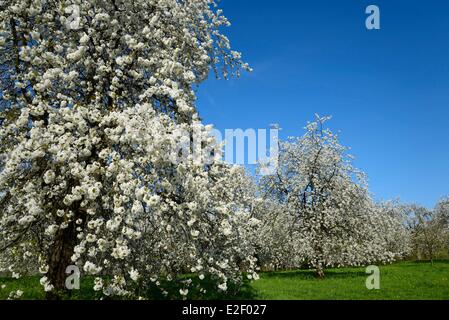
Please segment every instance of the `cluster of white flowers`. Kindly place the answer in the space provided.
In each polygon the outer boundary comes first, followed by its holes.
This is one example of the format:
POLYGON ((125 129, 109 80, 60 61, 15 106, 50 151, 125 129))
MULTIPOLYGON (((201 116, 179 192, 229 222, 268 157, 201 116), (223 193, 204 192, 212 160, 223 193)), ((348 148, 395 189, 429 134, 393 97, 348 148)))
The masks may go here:
POLYGON ((87 274, 94 275, 98 274, 102 269, 101 267, 97 266, 93 263, 89 261, 87 261, 84 265, 83 269, 87 274))
POLYGON ((44 291, 47 292, 49 292, 53 290, 54 288, 55 287, 51 284, 46 276, 45 276, 40 279, 40 284, 44 287, 44 291))
POLYGON ((21 298, 24 292, 21 290, 18 290, 10 292, 9 297, 8 295, 8 300, 16 300, 21 298))

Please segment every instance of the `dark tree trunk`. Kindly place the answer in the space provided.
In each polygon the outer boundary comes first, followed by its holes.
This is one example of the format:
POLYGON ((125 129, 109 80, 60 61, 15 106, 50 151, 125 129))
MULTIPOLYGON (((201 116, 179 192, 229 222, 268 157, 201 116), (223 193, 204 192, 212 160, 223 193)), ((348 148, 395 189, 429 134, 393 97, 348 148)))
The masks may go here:
POLYGON ((316 278, 320 279, 324 279, 325 277, 325 275, 324 271, 321 267, 317 267, 316 269, 316 273, 315 274, 316 278))
POLYGON ((65 284, 67 276, 66 271, 67 267, 73 264, 71 260, 76 242, 76 225, 72 221, 68 227, 57 232, 54 242, 51 247, 48 258, 48 262, 49 270, 47 274, 49 282, 55 287, 52 291, 47 293, 47 299, 55 300, 61 298, 61 294, 68 293, 65 284))

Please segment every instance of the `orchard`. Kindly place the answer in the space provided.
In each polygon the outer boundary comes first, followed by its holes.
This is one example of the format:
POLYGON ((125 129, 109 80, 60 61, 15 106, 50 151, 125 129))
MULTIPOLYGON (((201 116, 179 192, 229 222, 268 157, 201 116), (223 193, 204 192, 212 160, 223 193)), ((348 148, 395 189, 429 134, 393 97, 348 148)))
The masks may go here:
MULTIPOLYGON (((6 0, 0 4, 0 274, 16 279, 37 275, 48 299, 59 299, 67 293, 67 270, 78 270, 81 276, 93 279, 92 289, 101 298, 152 299, 155 291, 168 299, 191 298, 193 292, 206 295, 210 290, 225 294, 239 289, 245 281, 258 281, 259 272, 311 267, 319 278, 325 278, 327 268, 391 263, 414 254, 434 258, 438 252, 448 250, 448 201, 443 199, 433 213, 394 202, 377 203, 370 193, 364 173, 355 167, 348 150, 327 127, 328 117, 317 117, 296 137, 280 142, 276 170, 270 174, 250 174, 245 168, 224 162, 219 155, 220 145, 211 135, 212 127, 203 123, 196 105, 196 89, 211 73, 220 78, 228 79, 252 71, 239 52, 233 50, 223 30, 230 24, 214 0, 88 0, 6 0), (200 143, 191 144, 194 135, 200 143)), ((9 297, 18 299, 23 292, 15 291, 9 297)))

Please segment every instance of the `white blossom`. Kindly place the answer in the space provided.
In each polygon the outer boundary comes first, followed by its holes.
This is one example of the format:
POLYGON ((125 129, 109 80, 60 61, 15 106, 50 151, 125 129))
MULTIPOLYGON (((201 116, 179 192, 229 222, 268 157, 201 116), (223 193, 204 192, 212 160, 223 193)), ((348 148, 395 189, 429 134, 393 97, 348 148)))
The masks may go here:
POLYGON ((179 291, 182 296, 187 296, 189 291, 188 289, 180 289, 179 291))
POLYGON ((140 275, 138 271, 134 269, 133 269, 129 271, 130 278, 134 281, 138 281, 140 277, 140 275))

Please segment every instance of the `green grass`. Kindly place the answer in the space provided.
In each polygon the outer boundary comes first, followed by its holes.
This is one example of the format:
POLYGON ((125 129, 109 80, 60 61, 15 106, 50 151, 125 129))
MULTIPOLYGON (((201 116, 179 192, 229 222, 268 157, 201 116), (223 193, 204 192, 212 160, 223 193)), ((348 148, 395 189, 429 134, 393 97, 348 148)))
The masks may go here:
MULTIPOLYGON (((447 261, 436 261, 433 265, 429 262, 403 262, 380 267, 380 290, 368 290, 365 285, 367 275, 364 268, 353 268, 331 269, 327 270, 325 279, 316 279, 313 272, 308 270, 262 273, 260 280, 250 283, 246 283, 239 294, 230 296, 223 296, 215 294, 212 287, 208 289, 209 295, 205 298, 212 299, 241 299, 306 300, 326 299, 350 300, 354 299, 361 300, 381 299, 385 300, 396 299, 403 300, 420 299, 442 299, 449 300, 449 260, 447 261)), ((45 295, 39 284, 38 277, 27 277, 19 280, 0 278, 0 285, 7 285, 4 289, 0 289, 0 299, 6 299, 10 291, 20 289, 24 291, 22 299, 43 299, 45 295)), ((92 289, 91 279, 84 279, 81 284, 81 290, 73 292, 71 299, 95 299, 96 295, 92 289)), ((173 293, 178 289, 173 288, 173 293)))
MULTIPOLYGON (((0 300, 4 300, 8 298, 10 292, 13 291, 19 290, 23 291, 22 300, 40 300, 45 299, 45 293, 42 287, 39 282, 39 277, 23 277, 19 279, 5 278, 0 278, 0 300), (3 289, 1 288, 2 284, 3 285, 7 286, 3 289)), ((71 296, 66 299, 79 300, 93 300, 99 298, 98 293, 93 290, 93 279, 87 278, 82 280, 80 286, 80 290, 75 290, 71 292, 71 296)))
POLYGON ((442 299, 449 300, 449 261, 436 261, 433 265, 429 262, 403 262, 380 267, 380 290, 367 290, 365 283, 368 276, 365 272, 365 268, 353 268, 331 269, 326 272, 326 278, 321 280, 315 278, 312 271, 304 270, 284 272, 266 273, 261 275, 261 280, 252 284, 258 299, 291 300, 315 299, 326 300, 383 300, 442 299))

